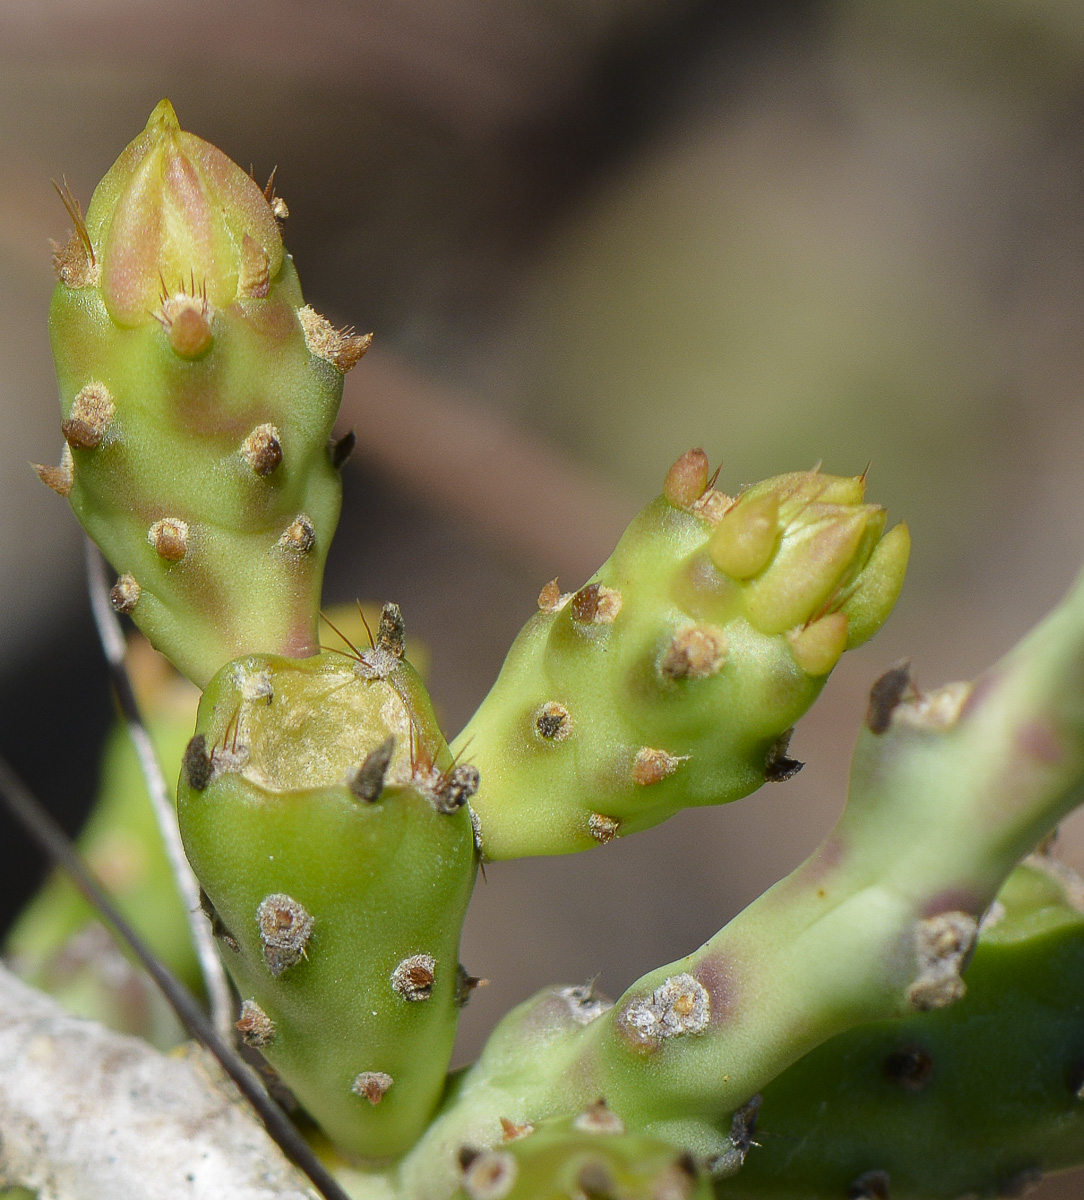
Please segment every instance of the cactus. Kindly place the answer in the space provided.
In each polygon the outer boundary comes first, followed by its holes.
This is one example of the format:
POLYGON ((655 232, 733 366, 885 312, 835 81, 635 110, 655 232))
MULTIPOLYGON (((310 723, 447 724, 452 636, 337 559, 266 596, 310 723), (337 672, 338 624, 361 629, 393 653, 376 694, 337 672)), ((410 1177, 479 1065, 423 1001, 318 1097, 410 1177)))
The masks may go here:
POLYGON ((597 574, 573 593, 548 583, 489 696, 450 746, 405 652, 402 613, 387 603, 369 645, 322 648, 317 639, 320 574, 337 513, 340 451, 327 446, 343 375, 368 340, 338 333, 304 306, 275 219, 283 209, 217 151, 181 129, 166 101, 98 187, 86 218, 59 251, 52 322, 67 452, 38 473, 64 495, 121 575, 112 598, 204 692, 180 768, 177 817, 222 956, 238 991, 238 1038, 268 1061, 318 1128, 310 1136, 358 1200, 699 1199, 707 1195, 914 1200, 1024 1186, 1034 1173, 1084 1162, 1077 999, 1082 929, 1079 894, 1045 858, 1018 867, 1084 795, 1084 580, 1046 621, 979 681, 921 693, 901 666, 874 683, 841 820, 810 858, 695 951, 642 977, 611 1003, 589 985, 548 988, 506 1015, 473 1066, 448 1074, 458 1011, 473 982, 458 963, 459 934, 480 859, 576 852, 652 826, 684 807, 727 802, 795 772, 787 738, 842 654, 875 634, 898 599, 910 535, 865 498, 865 478, 802 470, 724 495, 701 449, 683 454, 597 574), (911 1147, 937 1130, 939 1156, 919 1163, 911 1147), (963 1108, 967 1115, 948 1135, 944 1112, 963 1108), (1014 1090, 991 1086, 996 1070, 1013 1075, 1014 1090))
POLYGON ((802 765, 786 755, 789 730, 814 701, 842 652, 865 641, 887 617, 901 589, 910 542, 905 524, 883 537, 885 510, 864 502, 864 477, 840 478, 812 471, 776 477, 730 498, 709 485, 707 458, 699 449, 682 456, 667 475, 663 495, 636 518, 596 577, 575 593, 562 594, 555 580, 541 591, 538 612, 516 640, 495 686, 454 745, 470 752, 483 780, 472 805, 480 820, 484 855, 490 859, 576 851, 652 826, 686 806, 728 802, 748 794, 768 780, 786 780, 802 765))
POLYGON ((1011 874, 986 922, 967 976, 968 993, 953 1006, 854 1030, 824 1044, 764 1088, 758 1127, 766 1152, 750 1155, 745 1169, 719 1187, 724 1200, 828 1198, 884 1194, 950 1200, 972 1191, 984 1195, 1017 1195, 1042 1174, 1079 1163, 1084 1137, 1084 1111, 1080 1093, 1084 1047, 1080 1025, 1080 999, 1084 985, 1084 894, 1079 880, 1066 878, 1048 858, 1036 856, 1011 874))
POLYGON ((508 1121, 501 1147, 479 1152, 465 1146, 459 1157, 463 1179, 455 1200, 531 1200, 542 1195, 557 1200, 577 1200, 581 1196, 603 1196, 617 1200, 711 1200, 710 1182, 691 1155, 678 1153, 671 1144, 626 1130, 622 1121, 601 1102, 576 1115, 546 1122, 536 1129, 530 1125, 517 1126, 508 1121))
POLYGON ((263 1053, 310 1112, 339 1144, 356 1153, 379 1158, 399 1153, 416 1140, 439 1097, 452 1049, 461 999, 458 940, 475 872, 474 835, 466 804, 471 772, 453 764, 418 677, 404 660, 395 621, 385 619, 376 647, 355 659, 329 652, 298 661, 254 655, 224 667, 204 694, 194 736, 185 755, 177 806, 186 849, 203 886, 228 967, 245 1004, 239 1025, 246 1042, 263 1053))
POLYGON ((65 466, 38 471, 67 495, 73 510, 119 574, 111 600, 201 688, 225 661, 253 652, 305 655, 316 649, 316 619, 324 561, 338 517, 341 485, 327 445, 341 396, 343 374, 363 354, 368 339, 338 333, 302 301, 295 271, 283 248, 273 204, 250 177, 210 144, 181 130, 171 104, 164 100, 96 189, 84 222, 73 205, 77 228, 55 259, 59 278, 49 319, 64 417, 65 466))

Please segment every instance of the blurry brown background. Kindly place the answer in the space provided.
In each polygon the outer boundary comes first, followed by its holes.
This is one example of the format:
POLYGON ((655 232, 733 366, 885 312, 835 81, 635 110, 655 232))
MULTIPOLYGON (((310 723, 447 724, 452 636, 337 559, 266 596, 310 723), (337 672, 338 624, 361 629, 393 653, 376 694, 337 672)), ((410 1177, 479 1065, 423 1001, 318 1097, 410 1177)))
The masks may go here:
MULTIPOLYGON (((647 968, 687 952, 810 850, 842 804, 847 760, 869 682, 888 662, 909 655, 922 685, 973 675, 1057 600, 1084 557, 1084 289, 1084 5, 1065 0, 399 0, 154 4, 146 0, 4 0, 0 7, 0 551, 0 747, 72 826, 88 798, 109 703, 82 596, 80 538, 65 505, 37 484, 26 462, 54 460, 61 438, 43 316, 52 284, 46 241, 68 227, 48 180, 63 176, 85 205, 95 182, 165 94, 185 124, 265 178, 273 166, 291 213, 284 232, 311 302, 334 319, 376 331, 375 349, 348 379, 345 418, 360 434, 328 583, 329 600, 395 598, 432 652, 432 689, 451 732, 466 721, 547 579, 579 585, 683 448, 701 443, 722 466, 721 487, 824 460, 826 470, 856 474, 871 461, 870 494, 911 524, 916 551, 900 610, 872 644, 845 659, 792 746, 809 763, 798 779, 720 811, 689 812, 661 829, 577 858, 492 866, 467 923, 463 961, 492 982, 465 1014, 464 1057, 503 1010, 547 982, 600 978, 612 995, 647 968)), ((12 904, 37 867, 5 826, 0 864, 12 904)), ((1084 863, 1084 836, 1063 837, 1068 858, 1084 863)), ((1077 1195, 1064 1181, 1042 1194, 1077 1195)))

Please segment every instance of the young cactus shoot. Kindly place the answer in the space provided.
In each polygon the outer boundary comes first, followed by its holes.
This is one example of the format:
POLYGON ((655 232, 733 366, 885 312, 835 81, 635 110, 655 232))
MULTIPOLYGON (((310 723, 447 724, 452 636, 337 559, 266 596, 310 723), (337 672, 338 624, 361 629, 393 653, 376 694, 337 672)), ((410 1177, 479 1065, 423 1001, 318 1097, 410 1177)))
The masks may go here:
POLYGON ((172 107, 165 99, 97 187, 85 218, 56 257, 58 280, 49 321, 62 403, 66 466, 54 480, 118 574, 112 597, 116 610, 130 615, 156 646, 201 687, 227 661, 247 653, 312 654, 316 649, 316 621, 324 563, 339 513, 340 483, 327 446, 341 397, 343 374, 364 353, 368 339, 338 334, 303 302, 291 259, 285 255, 273 204, 252 178, 211 145, 180 129, 172 107))
MULTIPOLYGON (((450 745, 405 648, 403 613, 388 602, 367 645, 331 648, 318 644, 322 574, 338 516, 344 442, 330 442, 345 375, 371 339, 335 329, 305 303, 279 228, 286 206, 210 144, 183 130, 165 99, 96 188, 85 218, 66 192, 75 230, 54 256, 58 280, 49 320, 61 399, 62 460, 37 472, 64 497, 116 572, 110 599, 202 693, 181 765, 176 815, 210 926, 236 992, 236 1042, 297 1105, 298 1124, 357 1200, 753 1200, 953 1200, 960 1195, 1015 1195, 1041 1172, 1084 1163, 1084 1041, 1080 1032, 1084 886, 1044 854, 1018 866, 1080 800, 1084 778, 1084 586, 979 682, 923 694, 900 666, 874 684, 842 817, 812 857, 696 950, 643 976, 612 1003, 588 985, 550 987, 507 1014, 472 1067, 448 1075, 459 1012, 476 983, 459 962, 460 932, 480 861, 583 851, 656 825, 686 807, 725 804, 800 770, 787 743, 843 653, 872 638, 897 603, 908 562, 909 532, 866 496, 866 478, 802 469, 724 494, 699 448, 681 455, 598 571, 578 589, 547 583, 488 696, 450 745), (999 1093, 991 1062, 1015 1079, 999 1093)), ((145 842, 151 825, 104 801, 101 821, 145 842)), ((22 1135, 4 1126, 0 1186, 28 1182, 6 1174, 22 1135)), ((146 923, 151 939, 183 939, 177 922, 146 923)), ((46 928, 53 900, 21 927, 46 928)), ((176 945, 159 944, 163 957, 191 963, 176 945)))

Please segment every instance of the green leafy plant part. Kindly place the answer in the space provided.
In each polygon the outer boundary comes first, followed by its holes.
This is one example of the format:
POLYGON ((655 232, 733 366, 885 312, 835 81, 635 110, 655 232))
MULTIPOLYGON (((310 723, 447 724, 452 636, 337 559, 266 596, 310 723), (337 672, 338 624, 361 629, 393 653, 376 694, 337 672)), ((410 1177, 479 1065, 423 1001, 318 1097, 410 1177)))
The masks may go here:
POLYGON ((864 477, 800 470, 726 495, 700 449, 683 454, 595 576, 571 593, 550 582, 481 708, 449 746, 406 651, 401 610, 386 604, 369 644, 322 650, 317 637, 321 570, 337 517, 341 448, 328 443, 343 378, 369 341, 334 329, 304 305, 276 220, 281 206, 212 146, 182 131, 166 100, 107 175, 56 262, 59 281, 51 318, 66 449, 61 465, 37 470, 71 505, 119 574, 111 598, 204 693, 181 758, 177 818, 236 997, 238 1038, 267 1061, 319 1129, 310 1136, 358 1200, 602 1200, 790 1197, 909 1200, 1009 1194, 1043 1172, 1084 1163, 1079 1027, 1080 887, 1046 857, 1018 866, 1081 799, 1084 777, 1084 584, 980 680, 923 693, 899 665, 874 683, 841 819, 807 861, 691 954, 647 974, 613 1002, 584 985, 549 987, 504 1017, 473 1066, 447 1074, 458 1013, 472 982, 458 963, 459 933, 480 860, 585 850, 656 824, 685 807, 728 802, 797 771, 787 739, 843 653, 875 634, 901 593, 910 535, 866 498, 864 477))

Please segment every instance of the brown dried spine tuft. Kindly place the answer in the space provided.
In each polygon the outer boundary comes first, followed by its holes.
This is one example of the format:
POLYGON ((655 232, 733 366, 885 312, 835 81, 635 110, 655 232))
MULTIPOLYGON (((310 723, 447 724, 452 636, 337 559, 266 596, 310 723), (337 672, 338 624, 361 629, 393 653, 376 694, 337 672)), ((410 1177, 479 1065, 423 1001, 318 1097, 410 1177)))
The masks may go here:
POLYGON ((383 606, 379 623, 376 641, 376 649, 394 656, 399 659, 403 658, 405 651, 405 625, 400 607, 397 603, 389 602, 383 606))
POLYGON ((183 559, 187 553, 190 533, 189 526, 183 519, 168 517, 154 522, 148 531, 148 540, 160 557, 169 562, 177 562, 183 559))
POLYGON ((620 612, 623 603, 621 593, 600 583, 592 583, 581 589, 571 598, 571 612, 573 620, 580 624, 608 625, 612 623, 620 612))
POLYGON ((405 626, 400 608, 397 604, 388 603, 383 606, 374 647, 360 654, 355 670, 365 679, 386 679, 398 669, 405 653, 405 626))
POLYGON ((866 717, 867 727, 875 734, 883 734, 889 727, 893 714, 911 687, 911 679, 908 661, 902 661, 895 664, 875 681, 871 689, 866 717))
POLYGON ((565 740, 570 735, 572 728, 572 721, 569 711, 562 705, 553 700, 542 705, 536 716, 535 727, 540 737, 547 741, 560 742, 565 740))
POLYGON ((704 494, 708 487, 709 473, 709 462, 706 454, 702 448, 693 448, 682 454, 670 468, 665 478, 663 491, 666 499, 676 507, 689 508, 704 494))
POLYGON ((275 425, 267 423, 256 426, 242 443, 241 452, 250 467, 258 476, 265 477, 271 474, 282 462, 283 454, 279 432, 275 425))
POLYGON ((489 1150, 472 1156, 464 1166, 463 1189, 470 1200, 503 1200, 512 1190, 518 1175, 518 1166, 515 1158, 509 1152, 489 1150))
POLYGON ((338 439, 331 439, 328 444, 328 457, 333 469, 340 470, 353 453, 357 443, 357 435, 352 429, 338 439))
POLYGON ((276 893, 268 896, 260 902, 256 914, 257 924, 265 962, 272 976, 276 977, 304 957, 314 924, 313 918, 299 902, 285 893, 276 893))
POLYGON ((209 785, 213 771, 213 763, 207 748, 206 737, 201 733, 192 737, 187 744, 182 760, 182 770, 189 786, 192 790, 201 792, 209 785))
POLYGON ((86 450, 98 448, 116 414, 116 407, 110 392, 104 383, 95 381, 84 386, 75 396, 68 417, 62 424, 62 433, 69 447, 86 450))
POLYGON ((308 305, 296 310, 302 327, 307 347, 312 354, 330 363, 344 374, 358 362, 370 346, 373 337, 372 333, 361 335, 353 333, 349 330, 336 330, 329 321, 308 305))
POLYGON ((271 1044, 275 1038, 276 1028, 274 1023, 254 1000, 245 1000, 242 1004, 240 1017, 234 1026, 241 1035, 242 1041, 248 1046, 255 1048, 262 1048, 271 1044))
POLYGON ((709 1174, 716 1178, 727 1178, 743 1165, 750 1148, 755 1144, 753 1139, 757 1117, 763 1098, 758 1094, 732 1114, 729 1135, 730 1148, 722 1154, 712 1154, 706 1162, 709 1174))
POLYGON ((685 625, 676 632, 659 665, 660 673, 669 679, 690 678, 705 678, 717 673, 725 663, 729 646, 727 635, 723 630, 711 625, 685 625))
POLYGON ((674 756, 664 750, 648 747, 641 747, 637 752, 634 759, 631 773, 633 783, 639 786, 650 786, 660 782, 674 773, 683 762, 687 760, 688 756, 674 756))
POLYGON ((787 752, 794 732, 793 727, 784 732, 770 747, 765 759, 765 778, 767 782, 784 782, 794 777, 805 766, 804 762, 790 757, 787 752))
POLYGON ((74 231, 64 244, 50 239, 51 254, 53 267, 59 281, 69 288, 79 289, 89 286, 97 286, 101 279, 101 269, 99 264, 90 257, 79 233, 74 231))
POLYGON ((305 514, 301 512, 284 531, 279 540, 279 545, 285 550, 301 555, 312 551, 316 542, 316 533, 312 520, 305 514))
POLYGON ((101 278, 101 271, 79 202, 72 193, 65 180, 60 186, 54 180, 53 185, 74 226, 66 244, 50 241, 54 269, 61 282, 72 289, 99 285, 101 278))
POLYGON ((435 805, 438 812, 449 814, 456 812, 477 793, 480 785, 480 773, 473 764, 459 764, 443 777, 434 795, 435 805))
POLYGON ((461 964, 457 964, 457 969, 454 996, 456 1005, 461 1008, 466 1006, 474 990, 488 985, 488 979, 471 976, 461 964))
POLYGON ((365 1099, 373 1106, 379 1104, 394 1082, 391 1076, 383 1072, 375 1071, 363 1071, 356 1076, 351 1086, 351 1092, 365 1099))
POLYGON ((74 482, 74 463, 69 445, 65 442, 58 467, 41 464, 31 464, 41 482, 63 497, 67 497, 70 493, 74 482))
POLYGON ((411 955, 397 965, 391 976, 391 987, 408 1002, 420 1002, 430 999, 435 981, 435 961, 432 955, 425 953, 411 955))
POLYGON ((500 1122, 502 1130, 502 1141, 507 1142, 516 1141, 533 1133, 535 1129, 534 1125, 529 1122, 518 1123, 506 1117, 501 1117, 500 1122))
POLYGON ((593 838, 601 844, 605 844, 613 840, 617 835, 620 826, 620 822, 601 813, 593 812, 588 819, 588 831, 593 838))
POLYGON ((367 803, 376 802, 384 788, 387 772, 394 752, 395 744, 395 736, 390 736, 369 753, 349 781, 348 785, 355 796, 360 800, 367 803))
POLYGON ((269 274, 270 258, 264 246, 246 232, 242 238, 240 269, 238 283, 239 292, 243 295, 258 299, 266 298, 270 289, 270 279, 269 274))
POLYGON ((621 1118, 608 1107, 605 1099, 601 1097, 577 1116, 573 1122, 573 1127, 578 1130, 594 1134, 607 1135, 617 1135, 625 1132, 625 1125, 621 1118))
POLYGON ((537 603, 541 612, 550 614, 559 612, 572 597, 572 593, 562 593, 559 586, 558 579, 554 578, 542 587, 538 596, 537 603))

